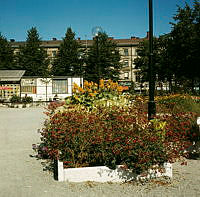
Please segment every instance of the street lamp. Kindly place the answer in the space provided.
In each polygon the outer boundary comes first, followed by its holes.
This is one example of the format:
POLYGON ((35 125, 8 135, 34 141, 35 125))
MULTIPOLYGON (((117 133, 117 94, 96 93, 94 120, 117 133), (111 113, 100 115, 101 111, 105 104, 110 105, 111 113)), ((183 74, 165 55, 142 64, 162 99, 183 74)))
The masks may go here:
POLYGON ((148 111, 148 120, 153 119, 153 117, 156 113, 156 107, 154 99, 155 89, 155 84, 153 68, 153 5, 152 0, 149 0, 149 94, 148 111))
POLYGON ((96 44, 97 46, 96 51, 97 51, 96 55, 97 55, 96 64, 97 66, 96 65, 98 72, 97 70, 98 74, 98 86, 99 84, 100 76, 100 72, 99 57, 99 33, 102 33, 103 31, 101 27, 99 26, 97 26, 92 29, 92 34, 96 39, 96 44))

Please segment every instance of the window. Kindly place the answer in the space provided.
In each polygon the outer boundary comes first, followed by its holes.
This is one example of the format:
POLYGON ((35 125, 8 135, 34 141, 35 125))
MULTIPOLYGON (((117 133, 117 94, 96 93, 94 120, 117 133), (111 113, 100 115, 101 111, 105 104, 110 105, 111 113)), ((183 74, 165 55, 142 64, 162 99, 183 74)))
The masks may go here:
POLYGON ((57 53, 58 52, 54 50, 53 52, 52 50, 52 57, 55 57, 57 53))
POLYGON ((53 94, 63 94, 68 93, 67 79, 53 79, 52 84, 52 90, 53 94))
POLYGON ((0 85, 0 98, 4 98, 6 99, 10 98, 14 95, 20 95, 20 85, 18 84, 4 84, 0 85))
POLYGON ((124 79, 129 79, 129 74, 130 73, 126 72, 124 74, 124 79))
POLYGON ((129 65, 129 61, 128 60, 124 60, 123 65, 123 67, 128 67, 129 65))
POLYGON ((21 92, 23 93, 27 93, 36 94, 36 79, 22 79, 21 82, 21 92))
POLYGON ((142 81, 142 76, 141 72, 135 72, 136 78, 136 82, 137 82, 141 83, 142 81))
POLYGON ((36 94, 36 87, 34 86, 22 86, 21 89, 22 94, 23 93, 27 93, 36 94))
POLYGON ((124 55, 127 56, 129 55, 128 50, 129 49, 124 49, 124 55))

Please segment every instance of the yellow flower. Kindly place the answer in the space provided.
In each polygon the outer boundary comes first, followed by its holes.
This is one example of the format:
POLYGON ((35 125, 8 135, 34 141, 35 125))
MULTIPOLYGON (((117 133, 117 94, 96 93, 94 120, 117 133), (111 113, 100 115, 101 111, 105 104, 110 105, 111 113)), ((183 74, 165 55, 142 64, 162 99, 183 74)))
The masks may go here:
POLYGON ((84 87, 87 87, 88 85, 88 81, 85 80, 84 83, 84 87))
POLYGON ((78 96, 77 95, 74 97, 77 101, 78 100, 78 96))
POLYGON ((76 83, 73 83, 73 87, 76 89, 79 87, 76 83))
POLYGON ((100 84, 104 84, 104 80, 102 79, 100 79, 100 84))
POLYGON ((100 84, 99 87, 102 89, 104 89, 104 84, 100 84))
POLYGON ((88 88, 87 90, 90 94, 92 91, 92 90, 88 88))
POLYGON ((122 92, 123 91, 123 87, 122 86, 118 86, 117 89, 118 92, 122 92))
POLYGON ((94 97, 95 97, 95 94, 93 93, 89 93, 89 96, 94 97))
POLYGON ((85 91, 83 88, 79 87, 78 90, 79 92, 84 93, 85 91))

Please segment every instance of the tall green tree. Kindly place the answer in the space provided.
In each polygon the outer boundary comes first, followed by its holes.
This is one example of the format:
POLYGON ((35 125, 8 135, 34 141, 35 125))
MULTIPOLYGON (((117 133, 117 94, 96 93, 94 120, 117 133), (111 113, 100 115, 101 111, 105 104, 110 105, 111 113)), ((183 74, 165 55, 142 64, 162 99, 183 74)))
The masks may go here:
POLYGON ((80 44, 75 38, 75 34, 72 30, 71 28, 68 28, 62 43, 61 44, 58 52, 53 63, 52 70, 52 74, 55 76, 78 76, 82 75, 83 71, 83 61, 84 57, 83 55, 83 51, 80 44))
MULTIPOLYGON (((140 74, 142 77, 142 81, 148 81, 149 77, 149 39, 148 41, 147 39, 140 42, 138 47, 137 50, 138 57, 134 60, 135 66, 136 64, 135 68, 140 70, 140 74)), ((161 77, 161 72, 160 74, 161 68, 160 61, 159 46, 159 42, 157 38, 154 38, 153 41, 153 72, 154 76, 159 75, 160 79, 161 77)))
POLYGON ((17 68, 15 66, 14 55, 13 50, 10 44, 4 36, 0 33, 0 69, 13 69, 17 68))
POLYGON ((199 55, 200 47, 200 37, 199 39, 200 31, 200 0, 195 0, 192 8, 186 3, 184 8, 178 7, 177 13, 174 17, 175 22, 170 24, 172 24, 172 30, 170 34, 172 39, 171 46, 171 52, 170 56, 174 61, 174 66, 176 66, 176 80, 183 84, 187 81, 187 85, 193 88, 195 85, 195 83, 200 83, 199 68, 199 63, 200 59, 199 55))
POLYGON ((90 81, 93 81, 98 82, 99 78, 117 80, 119 79, 119 75, 121 67, 119 49, 118 51, 116 43, 113 40, 109 39, 107 34, 105 32, 103 33, 99 33, 98 37, 94 38, 93 44, 89 50, 88 53, 85 70, 86 79, 90 81))
MULTIPOLYGON (((199 66, 200 58, 199 54, 200 48, 200 1, 195 0, 192 8, 186 3, 184 8, 179 7, 175 16, 174 17, 175 22, 170 24, 172 24, 172 31, 168 34, 161 36, 157 39, 154 39, 154 47, 153 51, 154 55, 154 62, 153 66, 154 74, 158 76, 158 80, 163 81, 166 79, 172 84, 172 80, 175 81, 175 84, 179 84, 179 87, 183 87, 193 89, 198 83, 200 87, 200 83, 199 66)), ((149 53, 148 40, 144 40, 139 46, 137 51, 139 57, 135 60, 136 68, 141 69, 141 73, 144 77, 144 81, 148 79, 148 57, 149 53)))
POLYGON ((21 46, 19 52, 17 56, 18 61, 18 67, 22 69, 26 70, 25 75, 28 76, 41 76, 45 77, 48 76, 48 70, 49 62, 47 54, 44 48, 42 47, 41 46, 41 40, 39 37, 38 31, 37 31, 36 27, 32 27, 27 33, 27 38, 25 44, 26 45, 21 46))

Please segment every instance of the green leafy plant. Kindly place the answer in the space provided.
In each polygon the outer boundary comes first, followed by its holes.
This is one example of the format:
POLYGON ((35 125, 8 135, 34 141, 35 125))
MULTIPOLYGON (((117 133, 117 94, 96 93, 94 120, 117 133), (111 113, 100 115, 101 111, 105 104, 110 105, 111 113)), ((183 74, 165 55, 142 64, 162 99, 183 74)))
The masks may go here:
POLYGON ((156 97, 157 105, 158 103, 158 108, 160 108, 160 106, 163 110, 165 107, 165 111, 167 110, 170 112, 178 113, 179 112, 194 112, 198 114, 200 114, 200 97, 193 96, 182 94, 170 94, 172 95, 161 96, 156 97))
POLYGON ((33 98, 29 96, 25 96, 27 97, 22 97, 22 102, 25 103, 29 103, 33 102, 33 98))
POLYGON ((13 103, 21 103, 21 97, 16 95, 14 95, 10 98, 10 102, 13 103))

